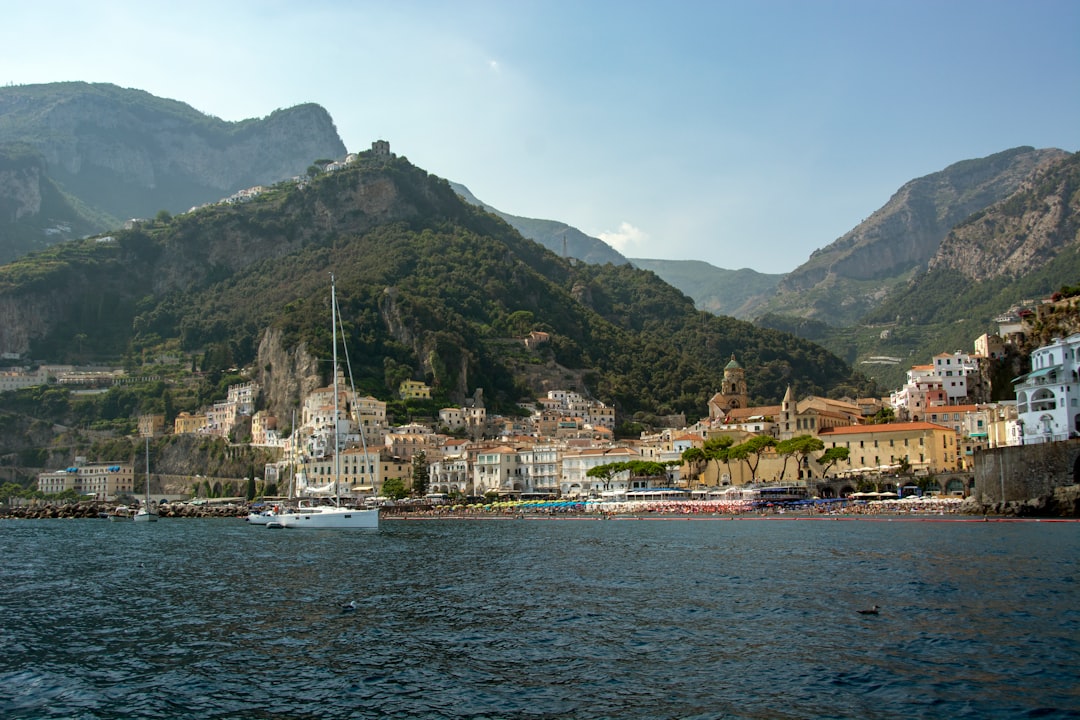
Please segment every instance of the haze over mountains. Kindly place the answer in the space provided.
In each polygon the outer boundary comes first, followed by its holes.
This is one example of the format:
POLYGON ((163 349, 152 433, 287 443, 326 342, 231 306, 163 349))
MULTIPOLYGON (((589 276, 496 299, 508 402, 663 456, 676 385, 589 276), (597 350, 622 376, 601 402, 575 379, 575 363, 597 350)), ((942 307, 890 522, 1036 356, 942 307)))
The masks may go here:
MULTIPOLYGON (((626 258, 605 243, 559 221, 512 216, 485 205, 460 184, 452 184, 457 194, 501 218, 525 237, 540 243, 554 254, 594 264, 630 265, 652 272, 693 299, 699 309, 745 319, 822 342, 852 364, 869 354, 889 354, 922 362, 921 352, 951 349, 941 343, 971 345, 960 333, 990 328, 990 319, 1011 303, 1032 295, 1046 294, 1075 279, 1077 196, 1074 155, 1060 150, 1019 147, 979 159, 962 160, 941 171, 907 183, 875 213, 836 241, 809 253, 807 261, 787 275, 717 268, 702 262, 626 258), (912 310, 931 301, 934 313, 912 310), (946 291, 965 301, 942 299, 946 291)), ((0 88, 0 260, 10 260, 60 240, 114 228, 129 217, 154 218, 162 209, 175 214, 243 189, 306 174, 315 160, 344 158, 345 149, 327 112, 315 104, 280 110, 261 120, 227 123, 201 114, 182 103, 108 85, 60 84, 0 88)))

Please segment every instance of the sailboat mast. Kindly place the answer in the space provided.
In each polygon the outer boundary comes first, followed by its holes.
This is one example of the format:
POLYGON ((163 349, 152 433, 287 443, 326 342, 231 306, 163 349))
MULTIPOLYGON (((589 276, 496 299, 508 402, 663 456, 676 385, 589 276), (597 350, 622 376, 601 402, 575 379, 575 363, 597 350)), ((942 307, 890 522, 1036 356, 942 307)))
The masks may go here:
POLYGON ((337 370, 338 365, 337 354, 337 321, 336 290, 334 276, 331 272, 332 292, 332 310, 331 314, 333 349, 333 360, 332 369, 333 379, 334 413, 333 417, 334 429, 333 435, 334 443, 333 447, 334 453, 334 481, 335 503, 340 505, 339 487, 340 483, 340 452, 338 436, 339 411, 338 406, 339 402, 338 393, 337 370))
POLYGON ((145 440, 146 446, 146 451, 145 455, 146 465, 145 492, 146 509, 149 511, 149 477, 150 473, 149 452, 149 436, 146 436, 145 440))

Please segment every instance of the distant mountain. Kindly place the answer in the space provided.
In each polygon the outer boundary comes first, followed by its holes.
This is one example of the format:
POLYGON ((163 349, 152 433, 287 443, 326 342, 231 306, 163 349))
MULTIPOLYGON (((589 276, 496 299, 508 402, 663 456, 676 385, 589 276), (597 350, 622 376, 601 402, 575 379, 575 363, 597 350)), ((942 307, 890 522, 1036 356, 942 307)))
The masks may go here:
POLYGON ((8 262, 27 253, 42 249, 63 240, 81 237, 105 225, 106 219, 98 216, 61 191, 48 176, 43 158, 33 149, 24 145, 0 146, 0 263, 8 262))
POLYGON ((820 320, 836 326, 851 325, 883 302, 892 290, 926 268, 950 230, 970 216, 1009 196, 1035 173, 1069 155, 1061 150, 1020 147, 983 158, 958 162, 939 172, 907 182, 885 205, 856 227, 829 245, 813 252, 808 261, 785 276, 778 286, 777 295, 765 304, 763 312, 795 315, 820 320))
POLYGON ((692 298, 698 308, 720 315, 726 315, 741 319, 753 319, 758 309, 774 292, 783 275, 760 273, 751 269, 730 270, 719 268, 702 261, 689 261, 633 258, 629 261, 636 267, 654 272, 662 279, 692 298))
POLYGON ((838 358, 808 341, 732 319, 702 315, 685 296, 650 273, 626 265, 573 263, 523 237, 501 219, 461 200, 448 184, 401 159, 365 152, 343 169, 317 175, 309 183, 280 183, 245 203, 221 204, 111 232, 108 237, 65 242, 0 268, 0 350, 49 361, 87 361, 124 357, 130 360, 169 350, 201 357, 201 367, 253 366, 272 410, 283 418, 304 389, 326 381, 329 370, 328 271, 335 271, 353 372, 361 391, 389 398, 403 378, 423 379, 433 386, 436 402, 459 401, 481 387, 489 409, 511 411, 520 399, 554 387, 574 389, 614 405, 625 419, 640 413, 703 415, 733 353, 744 367, 755 400, 778 402, 789 384, 801 394, 865 394, 870 386, 838 358), (548 333, 549 342, 529 351, 518 339, 534 330, 548 333))
MULTIPOLYGON (((0 87, 0 147, 14 144, 32 149, 43 161, 43 171, 59 188, 85 206, 88 215, 109 218, 98 230, 116 226, 116 220, 153 217, 158 211, 181 212, 200 204, 218 200, 244 188, 271 183, 305 173, 314 160, 343 158, 346 151, 326 110, 312 103, 274 112, 266 118, 228 122, 201 113, 183 103, 108 84, 69 83, 0 87)), ((0 202, 13 202, 9 195, 0 197, 0 202)))
POLYGON ((478 199, 462 184, 451 182, 451 187, 466 201, 501 217, 525 237, 539 243, 558 255, 575 258, 591 264, 632 264, 636 267, 654 272, 663 280, 692 298, 699 309, 743 319, 752 319, 755 309, 773 293, 781 275, 767 275, 749 269, 725 270, 701 261, 635 259, 629 260, 601 240, 587 235, 579 230, 562 222, 521 217, 502 212, 478 199))
POLYGON ((1080 275, 1080 154, 1050 153, 1056 158, 1042 162, 1010 195, 975 212, 949 230, 923 268, 912 268, 908 280, 893 284, 877 305, 846 327, 768 313, 757 319, 759 326, 790 332, 822 344, 849 362, 873 372, 879 382, 887 387, 898 387, 909 365, 927 362, 935 353, 971 349, 973 340, 984 332, 997 332, 995 317, 1024 302, 1044 298, 1066 286, 1075 286, 1080 275), (896 367, 861 365, 874 356, 901 358, 896 367))
POLYGON ((459 183, 450 182, 451 187, 466 201, 502 218, 523 236, 540 244, 560 256, 574 258, 593 264, 611 263, 616 265, 629 263, 624 256, 600 239, 589 236, 577 229, 563 222, 521 217, 505 213, 485 203, 474 196, 467 187, 459 183))

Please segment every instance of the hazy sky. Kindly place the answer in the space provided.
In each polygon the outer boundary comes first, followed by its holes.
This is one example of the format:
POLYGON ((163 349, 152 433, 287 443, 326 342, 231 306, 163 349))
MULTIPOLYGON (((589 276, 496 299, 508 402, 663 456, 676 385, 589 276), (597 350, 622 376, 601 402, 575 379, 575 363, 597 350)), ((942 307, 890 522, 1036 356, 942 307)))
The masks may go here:
POLYGON ((73 80, 108 82, 177 100, 229 121, 265 116, 276 109, 312 101, 327 108, 349 150, 369 149, 372 139, 389 139, 393 151, 430 172, 464 184, 480 199, 511 214, 564 221, 608 242, 629 257, 704 260, 721 267, 777 273, 791 270, 880 207, 905 182, 963 160, 1023 145, 1080 150, 1080 3, 1076 0, 904 0, 592 1, 300 1, 68 2, 5 3, 0 15, 0 84, 22 84, 73 80))

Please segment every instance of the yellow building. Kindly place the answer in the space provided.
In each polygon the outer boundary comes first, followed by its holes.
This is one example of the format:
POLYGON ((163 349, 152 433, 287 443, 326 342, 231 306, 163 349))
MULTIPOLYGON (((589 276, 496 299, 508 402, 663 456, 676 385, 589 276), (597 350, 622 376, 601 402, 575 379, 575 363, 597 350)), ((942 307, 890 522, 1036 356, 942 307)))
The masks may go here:
POLYGON ((957 432, 951 428, 927 422, 906 422, 885 424, 836 427, 820 432, 818 436, 825 444, 825 448, 845 447, 850 451, 849 464, 833 469, 838 470, 864 471, 893 469, 906 457, 915 473, 926 474, 953 471, 961 467, 957 432))
POLYGON ((176 418, 174 422, 174 434, 191 434, 199 432, 205 429, 209 423, 206 414, 196 415, 192 415, 186 412, 181 412, 176 418))
POLYGON ((405 380, 399 385, 399 394, 401 398, 405 400, 412 399, 431 399, 431 389, 421 381, 405 380))

